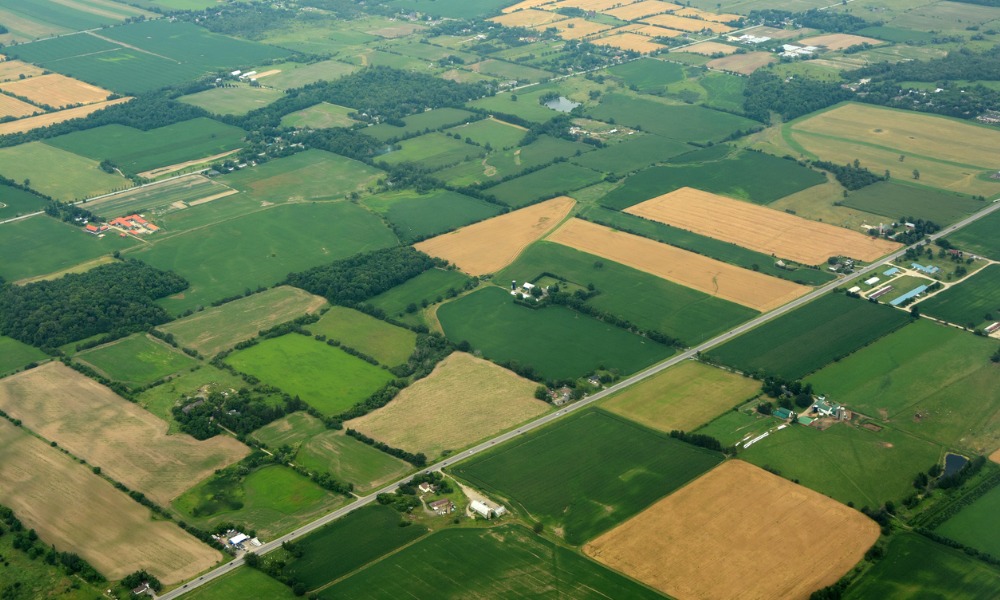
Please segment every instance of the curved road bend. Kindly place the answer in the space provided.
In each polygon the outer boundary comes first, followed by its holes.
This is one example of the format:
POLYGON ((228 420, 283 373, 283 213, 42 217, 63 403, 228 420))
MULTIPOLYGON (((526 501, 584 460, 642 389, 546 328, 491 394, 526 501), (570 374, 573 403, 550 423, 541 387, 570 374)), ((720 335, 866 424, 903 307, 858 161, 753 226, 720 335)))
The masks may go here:
MULTIPOLYGON (((439 471, 450 464, 457 462, 514 438, 528 431, 541 427, 624 389, 694 356, 721 344, 745 332, 807 303, 843 284, 844 280, 839 278, 806 295, 699 345, 689 349, 595 394, 543 416, 514 430, 509 431, 424 469, 426 471, 439 471)), ((265 544, 256 550, 256 554, 265 554, 280 547, 283 542, 297 539, 355 510, 373 502, 378 494, 392 492, 413 477, 410 475, 371 494, 363 497, 304 526, 265 544)), ((242 559, 235 559, 159 597, 163 600, 172 600, 233 570, 244 563, 242 559)), ((1000 201, 995 201, 982 210, 944 229, 928 238, 933 241, 1000 209, 1000 201)), ((903 255, 907 246, 853 273, 852 277, 860 277, 903 255)))

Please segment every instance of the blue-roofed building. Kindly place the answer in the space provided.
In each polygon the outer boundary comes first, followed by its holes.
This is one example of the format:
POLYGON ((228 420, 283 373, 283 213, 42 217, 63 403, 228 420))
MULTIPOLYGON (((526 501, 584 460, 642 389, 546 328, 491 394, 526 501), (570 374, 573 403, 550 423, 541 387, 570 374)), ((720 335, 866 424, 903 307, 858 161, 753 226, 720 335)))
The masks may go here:
POLYGON ((883 272, 883 276, 889 277, 899 273, 900 269, 896 267, 893 267, 883 272))

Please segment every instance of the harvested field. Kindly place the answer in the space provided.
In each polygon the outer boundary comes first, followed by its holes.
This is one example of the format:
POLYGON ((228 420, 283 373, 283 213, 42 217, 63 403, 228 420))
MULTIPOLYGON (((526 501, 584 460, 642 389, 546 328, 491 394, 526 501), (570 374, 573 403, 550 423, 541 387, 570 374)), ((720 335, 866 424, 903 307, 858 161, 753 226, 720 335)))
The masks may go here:
POLYGON ((649 37, 664 37, 669 38, 682 36, 684 34, 677 30, 639 23, 638 23, 621 28, 621 31, 625 31, 649 37))
POLYGON ((989 459, 994 462, 1000 464, 1000 449, 999 449, 991 454, 990 453, 989 459))
POLYGON ((610 29, 610 25, 590 21, 580 18, 570 18, 550 24, 539 26, 535 29, 542 30, 549 28, 555 28, 563 39, 577 39, 589 36, 610 29))
POLYGON ((152 519, 148 510, 71 458, 4 420, 0 420, 0 503, 11 508, 26 526, 37 531, 39 537, 62 551, 77 553, 110 579, 118 579, 143 567, 168 585, 191 578, 219 561, 223 556, 184 532, 169 521, 152 519))
POLYGON ((709 21, 721 23, 729 23, 743 18, 743 15, 724 13, 713 13, 700 10, 696 8, 687 7, 673 12, 674 15, 685 17, 694 17, 709 21))
POLYGON ((626 4, 617 8, 602 11, 603 13, 625 21, 633 21, 645 17, 658 14, 663 13, 681 8, 680 5, 670 3, 659 0, 645 0, 631 4, 626 4))
MULTIPOLYGON (((549 3, 553 0, 523 0, 522 2, 503 8, 501 12, 505 14, 520 11, 527 9, 532 9, 549 3)), ((608 2, 616 3, 620 0, 605 0, 608 2)))
POLYGON ((438 364, 430 375, 406 388, 389 404, 360 418, 350 421, 346 425, 382 442, 414 453, 422 452, 429 457, 438 457, 446 450, 458 450, 546 412, 550 405, 533 397, 537 384, 490 362, 462 352, 455 352, 438 364))
POLYGON ((561 222, 576 203, 572 198, 562 196, 515 211, 418 243, 413 247, 427 254, 447 260, 469 275, 481 275, 493 273, 511 263, 524 248, 541 237, 561 222))
POLYGON ((94 112, 110 106, 130 101, 132 97, 125 97, 112 100, 40 115, 0 124, 0 135, 5 135, 30 131, 34 129, 51 125, 72 119, 85 117, 94 112))
POLYGON ((591 40, 591 44, 615 47, 620 49, 645 53, 653 52, 661 49, 665 46, 649 41, 648 37, 635 33, 628 32, 612 35, 607 37, 591 40))
POLYGON ((830 34, 817 36, 799 40, 798 44, 824 47, 830 50, 840 50, 861 44, 880 45, 884 43, 884 41, 873 38, 841 33, 830 34))
POLYGON ((834 583, 860 560, 879 535, 879 527, 861 513, 820 494, 744 462, 730 460, 615 529, 583 547, 586 554, 671 596, 686 599, 808 598, 813 591, 834 583), (759 569, 760 564, 782 566, 774 569, 759 569))
POLYGON ((807 293, 811 288, 741 268, 658 242, 578 219, 572 219, 546 239, 617 262, 723 299, 762 311, 771 310, 807 293))
POLYGON ((56 361, 0 381, 0 409, 23 421, 25 426, 87 461, 90 465, 99 466, 109 475, 132 489, 142 492, 161 505, 166 505, 175 497, 216 470, 235 462, 248 453, 247 447, 231 438, 222 436, 199 442, 186 435, 167 436, 167 422, 118 396, 109 389, 56 361))
POLYGON ((707 30, 717 33, 725 33, 733 30, 736 28, 724 24, 666 14, 660 14, 644 19, 645 22, 656 25, 688 32, 696 32, 707 30))
POLYGON ((106 100, 112 92, 57 73, 53 73, 0 84, 0 89, 25 98, 32 102, 40 103, 57 108, 81 104, 90 104, 106 100))
POLYGON ((37 112, 43 112, 43 109, 18 99, 6 95, 0 94, 0 118, 7 117, 11 117, 18 118, 31 115, 37 112))
POLYGON ((495 17, 489 20, 501 25, 511 27, 533 27, 564 19, 566 17, 557 13, 533 9, 529 8, 495 17))
POLYGON ((706 64, 709 68, 748 75, 761 68, 778 60, 771 53, 765 52, 751 52, 744 54, 737 54, 711 60, 706 64))
MULTIPOLYGON (((561 0, 546 7, 546 9, 553 9, 570 7, 575 8, 579 8, 584 10, 600 12, 622 4, 621 0, 561 0)), ((539 0, 526 0, 526 2, 536 2, 537 7, 539 0)), ((514 6, 521 6, 522 3, 514 6)), ((506 8, 503 12, 507 12, 506 8)))
POLYGON ((888 240, 874 239, 859 232, 809 220, 777 210, 720 196, 692 188, 686 187, 627 208, 625 212, 685 230, 736 244, 749 249, 810 265, 819 265, 832 256, 848 256, 861 261, 870 262, 898 248, 899 244, 888 240))
POLYGON ((12 81, 20 79, 22 75, 26 78, 28 78, 43 74, 44 70, 31 64, 16 60, 7 60, 0 62, 0 82, 12 81))
POLYGON ((728 55, 733 54, 737 51, 737 47, 726 44, 716 42, 708 41, 685 47, 678 51, 699 54, 709 56, 720 53, 728 55))

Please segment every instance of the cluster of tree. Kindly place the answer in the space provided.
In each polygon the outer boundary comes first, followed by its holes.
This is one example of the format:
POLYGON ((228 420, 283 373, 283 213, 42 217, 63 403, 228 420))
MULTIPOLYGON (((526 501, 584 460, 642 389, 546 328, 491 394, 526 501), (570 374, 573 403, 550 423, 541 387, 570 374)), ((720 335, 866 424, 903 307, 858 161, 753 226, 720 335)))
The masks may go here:
POLYGON ((124 589, 130 591, 137 588, 144 583, 148 584, 149 588, 157 592, 161 591, 163 586, 159 579, 143 569, 132 573, 124 577, 120 582, 120 586, 124 589))
POLYGON ((298 273, 292 273, 286 278, 285 283, 324 297, 334 304, 352 306, 363 302, 436 266, 443 266, 439 259, 434 259, 408 246, 401 246, 367 252, 298 273))
POLYGON ((779 377, 767 376, 763 379, 761 391, 768 396, 776 399, 779 406, 791 410, 793 406, 803 409, 809 407, 812 403, 813 388, 811 383, 804 384, 797 380, 785 380, 779 377))
POLYGON ((245 435, 292 412, 309 408, 298 396, 294 397, 285 394, 282 402, 279 406, 268 401, 270 393, 257 389, 252 390, 244 387, 235 393, 227 396, 219 392, 211 392, 206 398, 184 398, 186 405, 173 407, 172 413, 181 430, 200 440, 208 439, 222 432, 222 428, 228 429, 239 435, 245 435))
POLYGON ((42 560, 51 566, 61 566, 67 574, 79 576, 86 581, 92 583, 101 583, 106 580, 96 569, 75 553, 57 551, 55 546, 47 545, 39 539, 34 529, 26 529, 10 508, 0 505, 0 536, 9 532, 13 537, 12 546, 16 550, 22 551, 33 560, 42 560))
POLYGON ((798 13, 778 9, 752 10, 747 17, 747 21, 762 23, 767 25, 780 27, 787 23, 791 23, 828 32, 851 33, 877 24, 848 13, 813 9, 798 13))
POLYGON ((858 160, 855 160, 853 164, 840 165, 826 161, 813 161, 811 165, 832 172, 837 180, 848 190, 854 191, 875 183, 886 180, 887 176, 881 176, 874 173, 865 167, 861 167, 858 160))
POLYGON ((379 450, 408 462, 418 467, 424 467, 427 463, 426 456, 422 453, 418 453, 414 454, 404 450, 392 447, 384 443, 369 437, 358 431, 348 428, 345 433, 354 438, 379 450))
POLYGON ((801 77, 796 77, 785 80, 770 71, 758 70, 748 78, 744 94, 743 106, 746 116, 763 123, 769 123, 771 111, 779 114, 787 121, 851 98, 853 93, 836 83, 801 77))
MULTIPOLYGON (((1000 471, 993 466, 985 478, 969 489, 956 490, 958 486, 949 486, 944 490, 955 490, 945 492, 937 505, 921 513, 918 518, 918 524, 931 530, 935 529, 966 507, 996 488, 1000 483, 1000 471)), ((918 491, 903 501, 909 507, 914 506, 933 489, 943 469, 939 463, 935 463, 927 473, 921 472, 914 481, 914 486, 918 491)), ((970 478, 967 474, 965 481, 970 478)))
POLYGON ((340 128, 326 128, 300 132, 295 135, 295 141, 300 143, 307 147, 324 150, 366 162, 370 161, 385 151, 386 143, 375 139, 359 131, 340 128))
POLYGON ((153 301, 187 289, 188 282, 175 273, 160 270, 132 259, 106 264, 83 273, 67 275, 59 279, 18 286, 7 284, 0 288, 0 333, 45 350, 103 333, 126 334, 145 330, 170 320, 168 314, 153 301))
POLYGON ((877 63, 846 73, 845 77, 853 79, 870 78, 876 81, 911 81, 930 82, 1000 80, 1000 44, 979 53, 965 46, 952 51, 943 57, 924 61, 905 61, 897 63, 877 63))
MULTIPOLYGON (((934 234, 941 229, 940 225, 932 221, 918 218, 911 216, 904 216, 899 219, 899 224, 903 225, 903 229, 896 233, 893 239, 907 245, 911 245, 923 240, 926 236, 934 234), (904 225, 906 222, 914 226, 912 228, 904 225)), ((933 256, 933 250, 930 255, 933 256)))
POLYGON ((56 201, 51 201, 45 206, 44 211, 49 216, 60 219, 67 223, 79 226, 83 226, 83 221, 100 223, 105 221, 105 219, 79 206, 56 201))
POLYGON ((417 495, 419 485, 425 483, 431 484, 435 487, 438 494, 448 494, 454 491, 447 479, 439 472, 429 472, 416 475, 397 489, 400 494, 417 495))
POLYGON ((6 27, 1 24, 0 25, 0 35, 4 34, 9 33, 9 31, 6 27))
POLYGON ((380 505, 389 506, 402 513, 407 513, 416 508, 421 506, 421 500, 416 496, 412 494, 404 494, 396 492, 392 493, 381 493, 376 496, 376 500, 380 505))
POLYGON ((295 19, 299 12, 279 5, 243 2, 233 2, 216 6, 200 11, 187 11, 175 13, 175 18, 193 22, 216 33, 235 36, 253 40, 262 40, 267 31, 283 26, 295 19))
POLYGON ((728 449, 723 446, 719 440, 711 436, 700 434, 690 433, 680 430, 672 430, 669 435, 674 438, 689 444, 720 452, 726 452, 728 449))
POLYGON ((437 333, 418 333, 415 348, 408 358, 406 363, 389 369, 396 377, 411 377, 413 381, 428 376, 438 363, 454 351, 453 345, 443 336, 437 333))

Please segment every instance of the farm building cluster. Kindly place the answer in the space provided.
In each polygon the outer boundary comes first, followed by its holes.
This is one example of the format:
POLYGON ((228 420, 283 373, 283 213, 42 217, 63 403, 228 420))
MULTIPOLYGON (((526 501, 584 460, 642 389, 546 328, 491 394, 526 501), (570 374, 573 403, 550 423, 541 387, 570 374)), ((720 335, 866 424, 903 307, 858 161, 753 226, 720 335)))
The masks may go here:
POLYGON ((263 545, 257 537, 252 537, 245 533, 231 529, 220 535, 211 536, 224 547, 232 551, 247 551, 259 547, 263 545))

